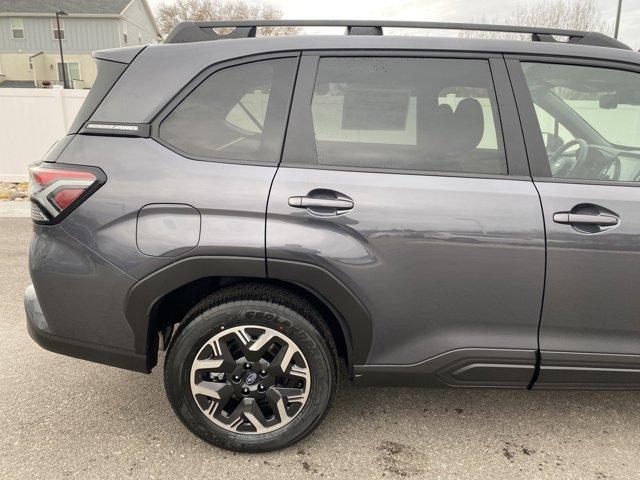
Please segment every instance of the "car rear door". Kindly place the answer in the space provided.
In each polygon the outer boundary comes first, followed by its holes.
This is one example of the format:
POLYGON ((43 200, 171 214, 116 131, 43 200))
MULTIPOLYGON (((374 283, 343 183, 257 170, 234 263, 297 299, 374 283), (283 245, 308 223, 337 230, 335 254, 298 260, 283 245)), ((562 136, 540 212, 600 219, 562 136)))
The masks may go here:
POLYGON ((640 69, 627 64, 621 65, 612 62, 538 57, 514 57, 507 60, 515 87, 536 186, 541 196, 547 235, 547 277, 540 331, 541 368, 536 387, 640 387, 640 148, 640 69), (548 137, 557 137, 552 148, 545 148, 542 132, 548 137))
POLYGON ((437 53, 365 53, 325 52, 302 55, 282 161, 272 186, 268 205, 266 238, 268 275, 289 280, 311 291, 326 292, 328 304, 335 301, 326 284, 335 281, 334 296, 342 287, 361 302, 369 318, 356 320, 340 309, 350 337, 356 377, 363 383, 388 383, 418 385, 485 385, 526 387, 533 376, 544 272, 544 233, 539 199, 529 175, 521 133, 504 60, 496 55, 437 53), (318 281, 316 271, 327 273, 318 281))

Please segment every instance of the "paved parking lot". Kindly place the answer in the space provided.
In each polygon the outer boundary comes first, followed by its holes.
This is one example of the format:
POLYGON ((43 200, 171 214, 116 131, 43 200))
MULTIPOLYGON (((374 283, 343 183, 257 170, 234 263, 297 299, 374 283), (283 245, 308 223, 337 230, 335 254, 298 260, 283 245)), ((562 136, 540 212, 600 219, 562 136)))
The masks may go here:
POLYGON ((186 431, 172 413, 164 395, 160 366, 149 376, 66 358, 44 351, 29 339, 24 324, 22 293, 29 281, 26 263, 31 221, 25 218, 0 218, 0 479, 72 478, 77 479, 169 478, 174 479, 334 478, 345 479, 397 478, 446 479, 476 478, 489 479, 550 478, 565 479, 638 478, 640 470, 640 392, 537 392, 470 390, 431 390, 354 388, 343 382, 331 413, 313 435, 294 447, 271 454, 241 455, 219 450, 203 442, 186 431))

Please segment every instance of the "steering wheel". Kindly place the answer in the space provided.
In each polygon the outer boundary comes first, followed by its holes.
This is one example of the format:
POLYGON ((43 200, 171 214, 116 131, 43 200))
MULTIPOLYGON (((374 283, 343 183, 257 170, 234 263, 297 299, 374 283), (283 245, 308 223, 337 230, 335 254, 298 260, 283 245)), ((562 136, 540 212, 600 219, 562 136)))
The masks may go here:
POLYGON ((586 141, 582 139, 575 139, 565 143, 553 153, 549 159, 550 166, 554 176, 562 177, 575 170, 578 171, 586 163, 589 147, 586 141), (580 146, 574 163, 568 158, 563 158, 563 155, 567 150, 576 145, 580 146))

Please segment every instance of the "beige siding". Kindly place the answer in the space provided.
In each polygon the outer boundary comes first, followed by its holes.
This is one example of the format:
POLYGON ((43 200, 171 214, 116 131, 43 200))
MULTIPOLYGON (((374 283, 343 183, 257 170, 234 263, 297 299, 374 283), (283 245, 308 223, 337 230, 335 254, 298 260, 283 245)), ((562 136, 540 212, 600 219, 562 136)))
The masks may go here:
MULTIPOLYGON (((0 60, 2 67, 2 71, 5 80, 26 81, 33 81, 35 77, 38 87, 42 87, 42 81, 46 80, 56 83, 62 83, 62 79, 58 77, 58 70, 57 65, 60 61, 60 56, 56 54, 42 54, 33 58, 33 62, 34 72, 29 71, 28 64, 28 57, 32 54, 0 54, 0 60)), ((79 64, 82 83, 76 86, 79 88, 88 88, 92 86, 96 78, 97 70, 95 62, 90 54, 81 55, 75 54, 65 54, 65 62, 79 64)))

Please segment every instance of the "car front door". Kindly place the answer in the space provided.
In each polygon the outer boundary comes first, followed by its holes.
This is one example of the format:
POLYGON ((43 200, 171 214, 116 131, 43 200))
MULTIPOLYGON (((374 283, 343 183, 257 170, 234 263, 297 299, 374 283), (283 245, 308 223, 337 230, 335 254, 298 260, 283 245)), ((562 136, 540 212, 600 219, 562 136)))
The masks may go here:
POLYGON ((350 334, 355 375, 361 383, 389 383, 419 385, 485 385, 526 387, 533 378, 544 276, 544 230, 538 195, 528 174, 522 138, 504 61, 498 56, 431 54, 425 56, 330 53, 302 55, 283 158, 273 183, 268 206, 266 239, 268 276, 284 278, 321 293, 331 281, 339 284, 325 298, 331 304, 342 287, 360 301, 369 319, 356 321, 348 312, 340 312, 350 334), (311 264, 313 271, 296 276, 288 272, 311 264), (326 274, 317 281, 318 269, 326 274))
POLYGON ((541 196, 547 235, 547 277, 540 331, 541 368, 536 387, 640 387, 640 128, 640 69, 587 61, 548 59, 514 59, 508 60, 518 99, 536 186, 541 196), (545 148, 543 137, 556 137, 553 148, 545 148))

